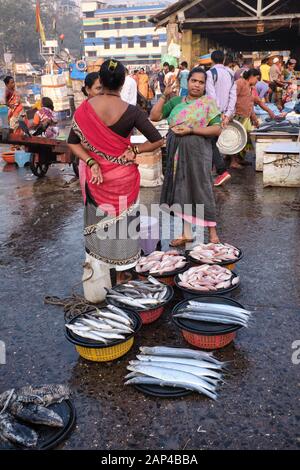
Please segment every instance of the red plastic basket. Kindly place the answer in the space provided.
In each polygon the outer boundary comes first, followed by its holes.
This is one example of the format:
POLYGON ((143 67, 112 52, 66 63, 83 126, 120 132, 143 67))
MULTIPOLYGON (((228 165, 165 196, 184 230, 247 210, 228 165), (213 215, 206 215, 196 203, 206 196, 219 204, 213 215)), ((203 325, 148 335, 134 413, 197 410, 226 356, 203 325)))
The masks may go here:
POLYGON ((183 336, 188 343, 198 348, 203 349, 219 349, 224 347, 231 343, 236 337, 236 332, 213 336, 203 335, 192 333, 185 330, 181 330, 183 336))
POLYGON ((148 324, 150 324, 154 322, 160 318, 164 312, 165 308, 164 306, 158 308, 146 311, 139 311, 135 312, 140 316, 143 325, 148 324))

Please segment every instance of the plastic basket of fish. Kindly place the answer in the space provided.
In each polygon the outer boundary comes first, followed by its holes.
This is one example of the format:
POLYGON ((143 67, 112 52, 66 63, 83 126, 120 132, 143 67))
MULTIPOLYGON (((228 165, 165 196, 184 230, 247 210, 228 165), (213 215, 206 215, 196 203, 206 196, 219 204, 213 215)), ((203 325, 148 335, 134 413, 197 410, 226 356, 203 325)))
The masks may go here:
POLYGON ((163 284, 159 280, 149 276, 146 281, 136 280, 130 281, 125 284, 120 285, 108 290, 106 301, 110 304, 123 308, 123 307, 132 308, 137 312, 141 319, 143 324, 148 324, 152 323, 160 318, 164 312, 166 307, 173 298, 174 292, 171 286, 163 284))
POLYGON ((188 349, 169 347, 155 346, 157 347, 141 347, 140 351, 135 360, 130 361, 127 367, 129 373, 125 378, 125 385, 133 385, 138 390, 147 395, 164 398, 177 398, 195 392, 216 400, 218 396, 218 389, 220 384, 223 380, 223 374, 226 364, 215 358, 212 353, 188 349))
POLYGON ((174 286, 174 276, 185 271, 189 265, 187 260, 185 256, 181 255, 177 250, 171 250, 166 252, 159 251, 155 251, 146 257, 141 257, 134 269, 138 276, 142 280, 150 275, 158 279, 165 284, 172 286, 174 286))
POLYGON ((243 256, 242 250, 226 243, 224 244, 220 243, 218 244, 210 243, 208 244, 200 244, 194 247, 186 253, 189 260, 194 264, 199 265, 208 264, 212 264, 221 266, 225 266, 229 269, 233 270, 237 262, 241 260, 243 256))
POLYGON ((181 291, 184 298, 188 299, 196 296, 221 295, 226 294, 238 288, 240 284, 240 277, 234 272, 225 267, 214 265, 202 265, 200 266, 193 267, 175 277, 175 284, 181 291))
POLYGON ((83 314, 78 315, 65 325, 65 335, 68 341, 74 344, 79 355, 88 360, 98 362, 106 362, 115 360, 124 355, 130 350, 134 343, 134 338, 142 326, 142 322, 138 314, 128 309, 121 309, 113 305, 106 305, 99 308, 97 308, 83 314))
POLYGON ((186 341, 190 344, 201 349, 219 349, 224 347, 231 343, 235 338, 238 330, 244 327, 248 328, 251 317, 251 312, 245 310, 241 304, 231 299, 216 297, 199 297, 192 300, 184 301, 175 306, 172 312, 172 321, 178 327, 186 341))

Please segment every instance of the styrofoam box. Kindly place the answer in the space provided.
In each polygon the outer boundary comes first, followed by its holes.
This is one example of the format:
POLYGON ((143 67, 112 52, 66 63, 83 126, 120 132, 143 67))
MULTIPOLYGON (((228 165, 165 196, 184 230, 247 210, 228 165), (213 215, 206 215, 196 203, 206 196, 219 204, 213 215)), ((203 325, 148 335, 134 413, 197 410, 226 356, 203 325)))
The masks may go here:
POLYGON ((255 151, 256 149, 256 171, 261 172, 263 171, 264 167, 264 152, 266 148, 275 143, 279 143, 296 142, 298 137, 299 136, 293 135, 280 136, 278 135, 274 135, 269 137, 264 137, 256 136, 255 151))
POLYGON ((300 153, 268 153, 264 152, 263 179, 263 183, 264 187, 269 186, 292 187, 300 187, 300 153))

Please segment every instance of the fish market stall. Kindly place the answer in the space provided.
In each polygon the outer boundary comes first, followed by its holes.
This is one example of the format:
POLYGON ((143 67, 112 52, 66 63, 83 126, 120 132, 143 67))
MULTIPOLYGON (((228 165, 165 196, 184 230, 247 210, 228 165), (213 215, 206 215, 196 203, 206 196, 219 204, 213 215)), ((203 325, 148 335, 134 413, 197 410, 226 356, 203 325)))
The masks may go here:
POLYGON ((300 120, 297 116, 292 119, 287 119, 281 122, 275 122, 273 121, 268 123, 266 122, 258 129, 252 132, 251 132, 250 136, 255 149, 256 159, 256 171, 263 171, 264 159, 264 152, 266 148, 272 144, 284 143, 286 144, 290 143, 297 142, 298 137, 300 130, 300 120))
POLYGON ((296 187, 300 187, 300 142, 293 142, 291 143, 279 143, 268 146, 264 152, 263 181, 264 187, 269 186, 296 187))

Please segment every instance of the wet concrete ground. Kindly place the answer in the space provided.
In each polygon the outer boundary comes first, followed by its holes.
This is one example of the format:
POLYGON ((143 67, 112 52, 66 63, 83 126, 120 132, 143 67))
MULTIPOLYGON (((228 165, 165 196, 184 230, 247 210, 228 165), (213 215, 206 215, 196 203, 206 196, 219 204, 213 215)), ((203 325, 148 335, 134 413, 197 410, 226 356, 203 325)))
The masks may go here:
MULTIPOLYGON (((300 213, 293 203, 300 200, 300 191, 296 189, 276 188, 262 189, 262 178, 250 167, 234 173, 231 184, 216 191, 221 238, 242 248, 245 255, 238 267, 242 282, 240 289, 230 296, 255 311, 255 324, 248 330, 241 330, 233 344, 217 353, 218 358, 232 361, 227 382, 221 389, 219 400, 215 402, 195 394, 179 399, 160 399, 147 397, 133 388, 124 388, 123 381, 128 361, 134 358, 140 345, 166 345, 187 346, 172 324, 168 312, 155 324, 144 327, 136 339, 133 349, 124 357, 113 363, 90 363, 79 357, 74 347, 64 339, 64 320, 61 308, 43 304, 45 295, 69 296, 73 286, 81 280, 84 255, 82 229, 83 208, 78 183, 72 181, 72 169, 60 166, 52 167, 45 179, 37 180, 29 170, 1 165, 0 180, 0 204, 1 214, 0 237, 1 296, 0 339, 5 341, 7 352, 6 365, 0 365, 0 391, 26 384, 65 383, 70 384, 77 413, 77 426, 60 449, 163 449, 168 450, 193 449, 300 449, 300 366, 292 363, 292 343, 300 338, 299 316, 300 312, 300 260, 299 256, 300 226, 300 213)), ((142 190, 142 201, 158 201, 160 189, 142 190)))

